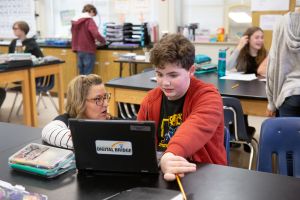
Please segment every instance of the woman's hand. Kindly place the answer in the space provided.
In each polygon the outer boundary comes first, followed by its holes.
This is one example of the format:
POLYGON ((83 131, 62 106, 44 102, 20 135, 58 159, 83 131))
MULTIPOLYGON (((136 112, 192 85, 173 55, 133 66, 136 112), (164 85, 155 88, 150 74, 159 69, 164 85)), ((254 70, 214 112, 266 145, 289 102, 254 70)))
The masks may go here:
POLYGON ((180 156, 177 156, 172 153, 168 152, 162 156, 160 163, 161 169, 164 174, 164 179, 168 181, 172 181, 175 180, 176 176, 176 174, 183 178, 184 174, 185 173, 192 172, 196 171, 196 164, 188 162, 186 159, 180 156))
POLYGON ((268 109, 266 111, 266 115, 269 117, 275 117, 276 116, 276 112, 272 111, 268 109))
POLYGON ((239 43, 237 47, 238 50, 240 50, 245 47, 245 46, 248 42, 248 40, 249 40, 247 35, 243 36, 240 38, 240 39, 239 43))

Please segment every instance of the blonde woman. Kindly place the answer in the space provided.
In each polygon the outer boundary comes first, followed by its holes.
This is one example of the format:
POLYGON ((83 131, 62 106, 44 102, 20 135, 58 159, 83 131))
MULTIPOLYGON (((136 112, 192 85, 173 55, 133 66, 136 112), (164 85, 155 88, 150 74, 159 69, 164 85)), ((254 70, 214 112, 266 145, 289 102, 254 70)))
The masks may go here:
POLYGON ((93 74, 88 75, 80 75, 76 77, 69 83, 67 93, 67 101, 65 109, 66 113, 58 116, 52 121, 43 128, 42 133, 42 137, 43 141, 55 146, 71 149, 73 149, 73 145, 70 132, 68 119, 71 118, 96 119, 102 120, 111 119, 111 115, 109 115, 107 111, 108 105, 110 98, 110 94, 106 92, 104 85, 100 76, 93 74))

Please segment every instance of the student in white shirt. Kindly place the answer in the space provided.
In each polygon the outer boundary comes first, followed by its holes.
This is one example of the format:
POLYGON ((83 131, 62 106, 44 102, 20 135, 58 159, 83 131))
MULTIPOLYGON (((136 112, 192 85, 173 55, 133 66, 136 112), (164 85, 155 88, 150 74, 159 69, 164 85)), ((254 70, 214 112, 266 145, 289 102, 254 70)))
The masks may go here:
POLYGON ((71 149, 73 149, 73 144, 69 127, 68 119, 71 118, 97 119, 101 120, 112 119, 111 115, 107 112, 108 104, 110 98, 110 94, 106 92, 104 85, 102 81, 101 77, 95 74, 88 75, 80 75, 76 77, 69 83, 67 93, 66 113, 58 116, 52 121, 43 128, 42 133, 42 137, 43 141, 55 146, 71 149))

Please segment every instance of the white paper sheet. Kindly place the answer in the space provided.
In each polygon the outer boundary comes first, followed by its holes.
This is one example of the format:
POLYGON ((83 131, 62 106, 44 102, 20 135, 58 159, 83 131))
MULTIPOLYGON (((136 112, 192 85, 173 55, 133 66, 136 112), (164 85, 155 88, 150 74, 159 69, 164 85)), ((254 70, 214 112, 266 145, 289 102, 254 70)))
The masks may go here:
POLYGON ((254 74, 245 74, 241 72, 238 72, 226 71, 226 75, 225 76, 220 78, 221 79, 234 80, 249 81, 257 79, 256 75, 254 74))

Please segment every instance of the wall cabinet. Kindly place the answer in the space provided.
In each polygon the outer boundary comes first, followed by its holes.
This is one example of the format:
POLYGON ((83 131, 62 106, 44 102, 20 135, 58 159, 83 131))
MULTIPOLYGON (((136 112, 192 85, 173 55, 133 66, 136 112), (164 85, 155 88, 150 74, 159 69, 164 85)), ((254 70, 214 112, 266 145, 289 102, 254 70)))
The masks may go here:
MULTIPOLYGON (((104 83, 108 82, 110 80, 114 79, 119 78, 120 71, 120 67, 119 63, 115 63, 114 61, 118 56, 120 54, 124 54, 129 52, 133 52, 139 54, 143 54, 143 50, 118 50, 106 49, 104 50, 97 50, 96 55, 96 60, 94 69, 93 73, 97 74, 101 76, 104 83)), ((63 48, 41 47, 41 51, 43 52, 44 56, 54 56, 66 62, 62 64, 63 76, 63 84, 64 92, 66 93, 69 82, 75 77, 79 74, 77 66, 77 61, 76 54, 69 48, 63 48)), ((128 64, 123 64, 123 69, 122 76, 125 77, 130 75, 130 70, 128 64)), ((9 47, 8 46, 0 46, 0 53, 7 53, 9 47)), ((137 72, 141 72, 145 68, 150 66, 139 65, 137 72)), ((57 86, 55 86, 51 92, 57 92, 57 86)))
MULTIPOLYGON (((124 54, 130 52, 132 52, 138 54, 143 54, 143 50, 132 50, 134 51, 128 50, 98 50, 96 54, 96 62, 94 70, 94 74, 95 73, 101 76, 104 83, 108 82, 110 80, 114 79, 119 78, 120 72, 120 64, 113 61, 117 59, 119 54, 124 54)), ((126 77, 130 75, 130 71, 129 66, 128 64, 123 64, 122 77, 126 77)), ((140 72, 145 68, 150 66, 144 65, 139 65, 137 72, 138 73, 140 72)))
POLYGON ((2 54, 7 53, 8 53, 8 46, 0 46, 0 53, 4 53, 2 54))
MULTIPOLYGON (((76 59, 76 55, 71 49, 67 48, 41 48, 42 52, 43 52, 44 56, 54 56, 59 58, 60 59, 66 61, 64 62, 66 63, 62 64, 63 74, 63 86, 65 93, 67 90, 68 83, 74 78, 74 77, 78 75, 77 64, 76 59)), ((57 90, 56 85, 53 90, 53 92, 56 92, 57 90)))

